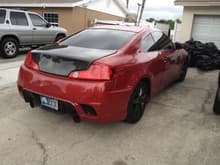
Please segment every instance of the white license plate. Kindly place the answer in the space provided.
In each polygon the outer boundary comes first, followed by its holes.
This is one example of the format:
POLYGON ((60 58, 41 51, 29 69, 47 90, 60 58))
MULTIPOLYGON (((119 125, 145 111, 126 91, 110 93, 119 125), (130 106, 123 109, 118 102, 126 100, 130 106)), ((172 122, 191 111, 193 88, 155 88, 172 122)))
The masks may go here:
POLYGON ((55 110, 58 111, 58 100, 53 99, 48 97, 42 96, 40 97, 41 103, 41 105, 55 110))

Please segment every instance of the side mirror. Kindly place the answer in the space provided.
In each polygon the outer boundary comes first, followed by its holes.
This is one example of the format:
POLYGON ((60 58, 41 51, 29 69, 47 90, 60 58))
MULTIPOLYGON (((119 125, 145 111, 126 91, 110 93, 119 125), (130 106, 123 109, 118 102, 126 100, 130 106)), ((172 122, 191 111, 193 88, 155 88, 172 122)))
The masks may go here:
POLYGON ((51 25, 52 24, 48 23, 46 25, 47 28, 51 27, 51 25))

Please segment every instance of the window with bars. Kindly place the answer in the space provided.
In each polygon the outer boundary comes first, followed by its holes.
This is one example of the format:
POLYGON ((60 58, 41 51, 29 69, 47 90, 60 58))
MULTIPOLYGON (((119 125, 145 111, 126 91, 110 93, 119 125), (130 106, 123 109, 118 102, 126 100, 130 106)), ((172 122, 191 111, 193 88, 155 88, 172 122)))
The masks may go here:
POLYGON ((59 26, 59 22, 58 24, 59 20, 59 14, 58 13, 50 12, 45 12, 44 15, 44 19, 46 19, 50 24, 55 26, 59 26))

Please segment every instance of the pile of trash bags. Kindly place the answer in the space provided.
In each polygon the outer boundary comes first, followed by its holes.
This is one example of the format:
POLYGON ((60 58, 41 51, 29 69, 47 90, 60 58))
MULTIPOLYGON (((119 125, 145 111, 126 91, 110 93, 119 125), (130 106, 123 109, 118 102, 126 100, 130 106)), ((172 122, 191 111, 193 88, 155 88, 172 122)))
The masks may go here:
POLYGON ((188 64, 192 67, 196 67, 202 70, 211 70, 220 69, 220 52, 214 43, 210 42, 211 43, 203 43, 199 41, 190 40, 181 45, 188 53, 190 58, 190 64, 188 64))

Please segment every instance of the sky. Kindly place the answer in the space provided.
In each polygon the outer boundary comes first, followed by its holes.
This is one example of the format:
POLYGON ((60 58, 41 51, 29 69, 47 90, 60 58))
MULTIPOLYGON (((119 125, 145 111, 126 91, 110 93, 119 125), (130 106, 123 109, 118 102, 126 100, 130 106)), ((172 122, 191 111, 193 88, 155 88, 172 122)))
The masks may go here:
MULTIPOLYGON (((174 4, 174 0, 146 0, 145 8, 142 19, 150 18, 161 19, 181 19, 182 15, 183 7, 181 6, 175 6, 174 4)), ((141 2, 142 4, 142 0, 130 0, 129 3, 129 8, 130 12, 135 13, 137 13, 137 2, 141 2)))

